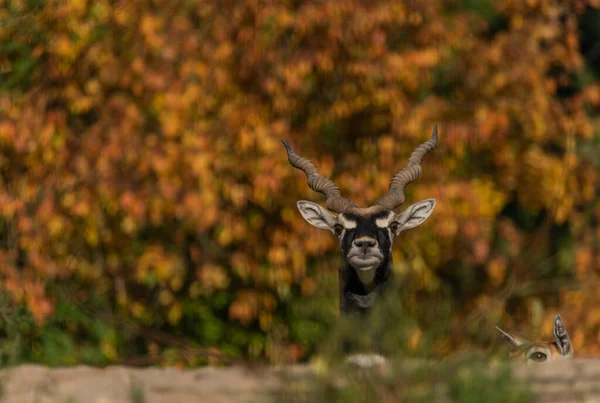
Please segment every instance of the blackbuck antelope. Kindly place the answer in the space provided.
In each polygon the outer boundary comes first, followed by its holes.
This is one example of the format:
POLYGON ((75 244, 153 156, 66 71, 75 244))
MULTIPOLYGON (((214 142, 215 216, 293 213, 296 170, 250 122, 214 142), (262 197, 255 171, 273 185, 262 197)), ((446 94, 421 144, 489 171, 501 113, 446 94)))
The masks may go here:
POLYGON ((348 199, 341 196, 338 186, 332 180, 321 176, 315 164, 309 160, 296 154, 288 143, 281 139, 287 151, 290 164, 306 174, 310 189, 325 194, 327 210, 338 213, 337 217, 316 203, 303 200, 297 202, 298 209, 308 223, 318 228, 329 230, 339 239, 342 253, 346 261, 339 271, 340 309, 342 313, 353 312, 366 313, 372 308, 383 293, 392 276, 390 265, 392 258, 392 242, 402 232, 422 224, 431 214, 436 204, 436 199, 427 199, 412 205, 397 215, 393 210, 403 204, 405 199, 404 188, 419 177, 421 172, 421 162, 425 154, 434 148, 438 143, 437 124, 430 139, 415 149, 409 158, 408 165, 396 173, 391 182, 388 192, 382 196, 370 207, 361 208, 348 199))
POLYGON ((498 327, 495 328, 499 330, 504 338, 512 347, 509 357, 515 360, 525 361, 528 363, 539 363, 556 360, 569 359, 573 357, 573 348, 565 326, 561 317, 558 313, 554 320, 553 332, 555 339, 554 341, 543 341, 531 342, 512 335, 504 331, 498 327))

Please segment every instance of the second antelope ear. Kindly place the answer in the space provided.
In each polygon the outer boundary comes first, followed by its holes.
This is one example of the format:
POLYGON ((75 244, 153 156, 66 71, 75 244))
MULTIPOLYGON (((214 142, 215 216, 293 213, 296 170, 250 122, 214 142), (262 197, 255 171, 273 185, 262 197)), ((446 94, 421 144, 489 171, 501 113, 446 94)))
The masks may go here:
POLYGON ((495 328, 501 333, 505 340, 509 343, 514 347, 517 347, 523 344, 523 340, 508 333, 504 331, 498 327, 495 328))
POLYGON ((334 232, 334 228, 336 221, 336 216, 324 208, 317 204, 309 201, 302 200, 297 202, 297 206, 301 214, 306 221, 310 224, 318 228, 330 230, 330 231, 334 232))
POLYGON ((573 356, 573 350, 571 342, 565 326, 561 316, 557 314, 554 321, 553 331, 556 341, 556 343, 559 348, 561 355, 566 356, 573 356))
POLYGON ((395 231, 395 235, 399 234, 403 231, 419 226, 421 224, 430 216, 434 209, 436 204, 436 200, 432 198, 426 199, 411 205, 404 211, 398 214, 394 221, 398 224, 395 231))

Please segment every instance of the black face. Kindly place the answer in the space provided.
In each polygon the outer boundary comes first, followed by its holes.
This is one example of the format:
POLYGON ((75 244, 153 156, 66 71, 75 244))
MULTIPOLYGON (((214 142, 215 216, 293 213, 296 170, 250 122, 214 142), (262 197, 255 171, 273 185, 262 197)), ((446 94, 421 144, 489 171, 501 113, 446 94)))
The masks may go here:
POLYGON ((386 267, 391 258, 391 249, 393 238, 393 234, 390 228, 394 214, 389 211, 381 211, 368 216, 364 216, 346 213, 338 217, 339 227, 334 228, 334 232, 340 239, 342 252, 349 265, 353 268, 361 283, 366 284, 372 283, 377 277, 383 275, 379 267, 386 267))
POLYGON ((378 204, 365 208, 353 207, 336 216, 314 202, 300 201, 296 204, 306 221, 315 227, 332 231, 340 241, 341 250, 350 270, 346 271, 353 273, 359 284, 363 284, 366 289, 372 289, 374 280, 381 277, 382 271, 388 276, 390 272, 389 265, 391 258, 391 249, 394 238, 404 231, 416 227, 427 219, 435 206, 435 199, 426 199, 410 206, 401 213, 397 214, 383 206, 378 204))
POLYGON ((350 214, 344 214, 344 217, 349 221, 356 223, 356 228, 346 228, 343 232, 343 237, 341 240, 341 245, 344 256, 348 256, 348 253, 352 247, 355 240, 359 238, 370 238, 376 240, 378 247, 383 255, 386 256, 391 253, 392 238, 392 234, 389 226, 379 227, 376 223, 376 219, 383 219, 387 218, 389 213, 384 211, 368 218, 350 214))

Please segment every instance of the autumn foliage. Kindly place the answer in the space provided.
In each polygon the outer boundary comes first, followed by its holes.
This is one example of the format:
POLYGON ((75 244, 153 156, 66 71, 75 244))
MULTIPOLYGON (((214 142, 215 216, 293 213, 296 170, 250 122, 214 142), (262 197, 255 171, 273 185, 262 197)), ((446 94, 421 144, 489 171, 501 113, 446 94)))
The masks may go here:
MULTIPOLYGON (((294 206, 298 199, 324 200, 306 186, 306 177, 288 164, 280 138, 285 138, 335 180, 345 195, 364 207, 386 191, 392 174, 405 164, 412 149, 429 136, 434 122, 440 125, 440 145, 425 158, 423 177, 407 188, 408 203, 432 196, 439 202, 428 222, 395 242, 394 270, 407 291, 405 307, 427 327, 431 303, 444 301, 450 314, 452 329, 439 345, 441 355, 467 345, 490 345, 496 324, 517 332, 551 334, 552 319, 558 310, 565 319, 578 354, 600 354, 600 268, 597 152, 600 91, 593 66, 581 48, 581 19, 598 5, 594 0, 462 1, 318 1, 6 0, 0 2, 0 285, 15 305, 26 306, 35 322, 29 329, 33 349, 30 358, 44 360, 46 346, 101 345, 99 361, 118 361, 137 354, 158 354, 179 339, 226 354, 301 359, 312 350, 312 338, 297 332, 294 305, 318 295, 325 295, 332 315, 336 313, 338 253, 335 238, 306 224, 294 206)), ((88 356, 75 348, 71 360, 86 360, 88 356)), ((304 319, 317 327, 319 318, 304 319)))

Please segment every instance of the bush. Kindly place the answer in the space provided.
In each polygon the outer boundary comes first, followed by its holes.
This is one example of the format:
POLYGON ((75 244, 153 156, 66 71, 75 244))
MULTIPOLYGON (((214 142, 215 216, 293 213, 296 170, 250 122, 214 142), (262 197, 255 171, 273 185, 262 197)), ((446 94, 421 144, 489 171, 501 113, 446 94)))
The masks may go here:
POLYGON ((429 1, 257 2, 137 1, 3 1, 0 11, 0 285, 17 305, 26 307, 34 323, 25 328, 23 358, 53 364, 157 361, 194 365, 227 356, 285 360, 302 360, 320 344, 334 311, 337 286, 319 289, 317 277, 335 277, 339 259, 335 239, 306 225, 294 207, 297 199, 323 200, 306 186, 306 178, 288 164, 279 139, 284 137, 337 182, 343 193, 360 205, 371 203, 382 193, 415 146, 428 137, 434 122, 440 123, 440 146, 425 160, 423 177, 407 189, 408 199, 438 198, 438 207, 428 223, 396 242, 394 269, 402 284, 410 285, 405 308, 423 328, 437 300, 448 301, 449 331, 444 337, 446 353, 470 345, 491 346, 495 323, 549 334, 551 319, 558 309, 568 323, 579 323, 573 338, 576 351, 595 354, 600 346, 582 345, 599 327, 598 287, 573 287, 597 281, 595 236, 598 224, 595 119, 600 101, 595 66, 579 48, 579 18, 593 12, 592 1, 498 2, 429 1), (319 317, 303 317, 302 303, 323 292, 331 310, 319 317))

